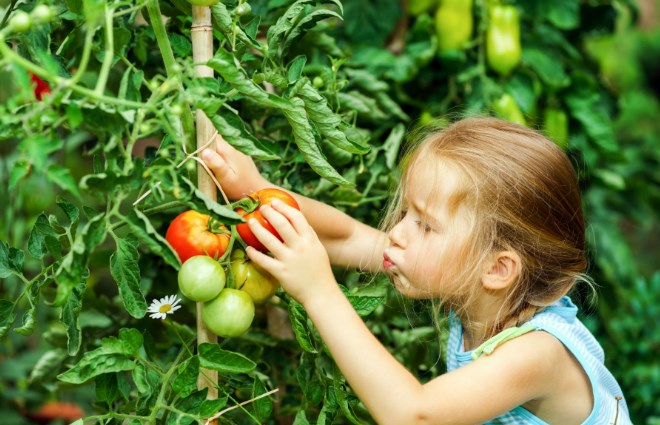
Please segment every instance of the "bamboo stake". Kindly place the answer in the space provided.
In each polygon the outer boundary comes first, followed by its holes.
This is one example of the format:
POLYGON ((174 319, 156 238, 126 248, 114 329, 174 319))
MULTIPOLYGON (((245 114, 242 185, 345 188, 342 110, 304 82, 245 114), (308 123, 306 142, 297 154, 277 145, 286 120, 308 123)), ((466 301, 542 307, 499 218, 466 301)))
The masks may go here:
MULTIPOLYGON (((205 63, 213 57, 213 41, 211 17, 211 12, 209 7, 192 6, 192 27, 191 31, 193 51, 193 59, 195 63, 205 63)), ((210 120, 199 108, 196 112, 196 139, 198 148, 204 147, 213 138, 215 130, 210 120)), ((217 371, 207 370, 201 370, 198 379, 198 389, 208 388, 208 399, 214 399, 218 397, 217 383, 218 379, 217 371)), ((202 165, 198 163, 198 189, 212 200, 217 200, 217 193, 215 184, 211 178, 205 171, 202 165)), ((217 336, 210 331, 203 322, 201 316, 202 303, 197 303, 197 345, 207 342, 217 343, 217 336)), ((197 65, 194 71, 196 77, 213 77, 213 69, 207 66, 197 65)), ((208 146, 209 149, 215 149, 215 141, 208 146)), ((213 420, 212 424, 217 424, 217 420, 213 420)))

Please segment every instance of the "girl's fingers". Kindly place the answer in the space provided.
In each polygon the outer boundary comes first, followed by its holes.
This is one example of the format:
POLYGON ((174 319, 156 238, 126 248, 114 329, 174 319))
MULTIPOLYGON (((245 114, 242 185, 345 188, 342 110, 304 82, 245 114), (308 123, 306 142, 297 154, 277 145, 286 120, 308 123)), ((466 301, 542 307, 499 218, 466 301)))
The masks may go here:
POLYGON ((252 247, 248 246, 246 250, 247 256, 257 265, 261 267, 273 275, 277 265, 277 260, 267 255, 252 247))
POLYGON ((248 225, 250 229, 254 235, 271 253, 277 257, 281 253, 284 246, 282 242, 274 235, 270 231, 265 228, 255 219, 248 220, 248 225))
POLYGON ((289 221, 289 219, 269 205, 264 205, 259 210, 264 218, 272 225, 286 245, 289 245, 295 241, 299 236, 296 230, 289 221))
POLYGON ((285 203, 278 200, 274 200, 271 204, 273 208, 284 216, 291 224, 295 230, 297 234, 301 236, 306 235, 313 229, 304 216, 301 211, 285 203))
POLYGON ((220 182, 221 182, 231 176, 232 170, 228 167, 226 162, 223 157, 216 152, 211 149, 206 149, 202 152, 201 156, 204 161, 213 172, 216 176, 220 182))

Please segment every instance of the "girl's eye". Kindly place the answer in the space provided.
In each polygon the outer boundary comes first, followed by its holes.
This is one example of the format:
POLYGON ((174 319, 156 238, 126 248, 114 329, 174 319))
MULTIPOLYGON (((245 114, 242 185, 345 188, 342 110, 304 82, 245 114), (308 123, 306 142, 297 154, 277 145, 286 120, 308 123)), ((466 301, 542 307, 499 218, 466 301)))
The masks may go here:
POLYGON ((416 220, 415 222, 417 225, 422 231, 425 234, 430 232, 433 230, 427 223, 423 222, 420 220, 416 220))

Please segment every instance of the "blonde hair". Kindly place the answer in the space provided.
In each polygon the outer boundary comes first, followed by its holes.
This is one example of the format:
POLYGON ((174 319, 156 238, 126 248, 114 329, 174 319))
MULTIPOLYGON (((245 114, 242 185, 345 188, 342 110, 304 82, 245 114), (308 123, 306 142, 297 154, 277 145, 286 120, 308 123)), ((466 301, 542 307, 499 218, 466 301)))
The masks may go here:
MULTIPOLYGON (((466 118, 425 136, 403 159, 402 181, 393 197, 382 225, 384 231, 389 232, 403 215, 404 201, 414 170, 424 167, 435 169, 446 167, 458 172, 461 184, 447 202, 454 213, 459 207, 469 212, 471 227, 467 243, 459 257, 464 263, 455 268, 457 273, 450 277, 457 286, 464 289, 452 299, 442 300, 454 309, 466 308, 476 295, 480 275, 492 255, 503 250, 512 250, 520 256, 522 264, 518 278, 510 287, 506 300, 486 335, 491 336, 510 326, 516 326, 529 320, 533 314, 567 294, 578 281, 589 281, 584 272, 587 265, 585 253, 585 227, 577 175, 567 155, 552 142, 537 131, 495 118, 466 118)), ((431 186, 429 197, 433 197, 434 191, 431 186)))

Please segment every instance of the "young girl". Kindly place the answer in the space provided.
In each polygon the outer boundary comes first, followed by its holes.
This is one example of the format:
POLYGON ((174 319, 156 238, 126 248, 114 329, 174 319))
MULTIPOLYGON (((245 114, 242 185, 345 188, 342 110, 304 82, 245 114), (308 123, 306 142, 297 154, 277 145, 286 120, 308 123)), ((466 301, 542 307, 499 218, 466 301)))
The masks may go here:
MULTIPOLYGON (((294 193, 302 212, 277 202, 261 210, 282 237, 282 243, 256 222, 248 223, 256 236, 272 252, 270 256, 249 248, 248 257, 278 278, 286 292, 302 303, 354 391, 378 423, 399 425, 422 424, 631 424, 627 407, 617 382, 603 364, 603 352, 595 339, 576 317, 577 308, 566 295, 578 281, 585 281, 585 228, 576 174, 565 154, 544 136, 527 128, 489 117, 460 120, 442 131, 426 137, 406 158, 401 182, 380 232, 329 206, 294 193), (450 333, 447 358, 448 372, 424 384, 403 367, 370 332, 337 286, 330 264, 388 273, 396 289, 407 297, 439 299, 450 312, 450 333)), ((217 152, 207 151, 202 156, 232 199, 271 185, 262 178, 251 159, 219 140, 217 152)))

